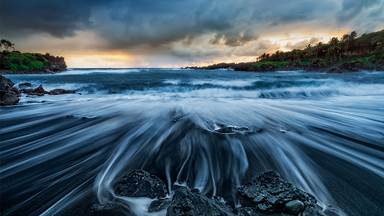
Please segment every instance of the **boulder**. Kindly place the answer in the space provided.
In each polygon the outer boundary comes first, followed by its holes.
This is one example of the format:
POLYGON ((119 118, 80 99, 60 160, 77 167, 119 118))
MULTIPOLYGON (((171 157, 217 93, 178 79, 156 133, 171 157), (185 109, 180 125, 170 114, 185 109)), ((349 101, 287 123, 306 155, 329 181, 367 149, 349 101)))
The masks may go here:
POLYGON ((167 192, 165 185, 158 177, 147 172, 143 170, 133 170, 119 179, 114 186, 115 193, 120 196, 133 197, 138 197, 159 198, 164 198, 167 192))
POLYGON ((10 91, 6 92, 0 91, 0 106, 16 105, 19 101, 19 95, 14 92, 10 91))
POLYGON ((1 75, 0 76, 0 91, 5 91, 14 86, 14 83, 9 79, 1 75))
POLYGON ((19 101, 19 97, 20 93, 17 89, 13 87, 14 85, 14 83, 9 79, 1 75, 0 76, 0 106, 4 106, 13 105, 17 104, 19 101))
POLYGON ((311 195, 299 189, 298 188, 282 179, 276 172, 266 172, 253 180, 253 181, 238 188, 238 192, 242 206, 253 208, 253 211, 259 214, 272 213, 285 213, 297 215, 305 210, 310 209, 314 211, 320 211, 315 198, 311 195))
POLYGON ((42 94, 43 96, 46 92, 42 85, 39 85, 38 87, 34 89, 34 93, 40 95, 42 94))
POLYGON ((178 216, 182 215, 195 216, 230 216, 234 215, 231 208, 226 205, 222 200, 218 199, 209 198, 195 190, 192 191, 185 187, 178 187, 175 192, 170 205, 167 210, 167 216, 178 216))

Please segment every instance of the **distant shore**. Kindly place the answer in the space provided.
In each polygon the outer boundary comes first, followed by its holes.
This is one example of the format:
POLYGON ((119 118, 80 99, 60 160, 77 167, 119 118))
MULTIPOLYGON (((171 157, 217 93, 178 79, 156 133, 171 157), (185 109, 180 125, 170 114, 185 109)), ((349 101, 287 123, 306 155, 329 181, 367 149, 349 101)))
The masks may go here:
POLYGON ((249 71, 260 72, 283 71, 301 70, 310 71, 321 71, 337 73, 359 71, 363 70, 376 71, 384 71, 384 30, 362 35, 357 38, 357 33, 353 32, 345 35, 340 39, 332 38, 327 44, 319 43, 313 47, 310 43, 305 49, 297 49, 287 52, 278 51, 272 54, 265 53, 258 57, 257 61, 252 62, 234 63, 222 63, 199 67, 186 67, 189 69, 204 69, 208 70, 219 69, 232 69, 236 71, 249 71))
POLYGON ((223 63, 211 65, 200 67, 186 67, 186 69, 196 69, 209 70, 226 69, 230 69, 235 71, 258 72, 264 72, 287 71, 295 71, 300 70, 312 72, 312 71, 317 72, 340 73, 350 72, 367 71, 384 71, 384 64, 371 65, 367 65, 358 60, 354 61, 346 62, 336 64, 332 64, 327 66, 322 67, 310 66, 302 66, 288 63, 284 62, 255 62, 233 63, 223 63))

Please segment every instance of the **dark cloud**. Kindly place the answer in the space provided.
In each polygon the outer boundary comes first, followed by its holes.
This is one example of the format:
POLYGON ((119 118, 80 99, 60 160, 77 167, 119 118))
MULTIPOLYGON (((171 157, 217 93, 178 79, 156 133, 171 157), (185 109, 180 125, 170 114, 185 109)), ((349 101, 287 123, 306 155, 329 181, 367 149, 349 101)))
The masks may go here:
MULTIPOLYGON (((342 20, 347 20, 357 16, 365 10, 374 7, 383 9, 383 7, 384 1, 380 0, 343 0, 342 5, 342 12, 339 17, 342 20)), ((380 12, 384 13, 383 10, 380 12)))
MULTIPOLYGON (((202 36, 208 45, 232 48, 246 47, 272 28, 310 22, 314 25, 325 26, 335 25, 335 28, 345 25, 352 27, 377 28, 383 20, 384 0, 343 0, 341 4, 339 0, 324 0, 320 1, 306 0, 209 0, 101 0, 0 0, 0 34, 16 38, 21 38, 27 35, 48 34, 54 37, 63 38, 71 37, 79 31, 91 31, 103 40, 103 49, 133 50, 156 51, 169 51, 169 55, 188 56, 189 50, 192 46, 200 45, 202 36), (177 53, 173 47, 175 43, 178 47, 177 53)), ((219 53, 211 50, 210 52, 200 51, 190 53, 210 56, 219 53)), ((253 50, 249 53, 258 53, 262 48, 253 50)))
POLYGON ((257 39, 257 36, 249 32, 242 32, 235 34, 231 33, 217 33, 210 41, 211 44, 217 45, 222 44, 233 47, 241 46, 249 42, 257 39))
POLYGON ((302 49, 308 46, 309 45, 313 46, 320 42, 321 40, 317 38, 314 38, 314 37, 307 40, 302 40, 298 42, 294 43, 289 43, 286 45, 286 49, 287 48, 291 50, 296 49, 302 49))
POLYGON ((26 33, 34 33, 45 32, 57 37, 73 36, 75 30, 88 27, 92 24, 89 19, 91 15, 91 6, 97 3, 101 3, 101 1, 72 1, 50 0, 39 0, 35 1, 27 0, 0 0, 0 29, 2 33, 17 34, 26 33))

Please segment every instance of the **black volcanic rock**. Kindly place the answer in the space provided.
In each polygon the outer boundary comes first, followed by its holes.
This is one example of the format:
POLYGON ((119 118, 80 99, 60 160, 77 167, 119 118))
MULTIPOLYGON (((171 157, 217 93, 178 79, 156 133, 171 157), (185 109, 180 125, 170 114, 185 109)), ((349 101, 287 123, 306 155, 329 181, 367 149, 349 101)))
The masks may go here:
POLYGON ((54 89, 50 91, 49 90, 48 94, 53 95, 68 94, 72 94, 76 92, 74 90, 58 89, 54 89))
POLYGON ((19 83, 18 86, 20 88, 31 88, 32 86, 32 84, 28 82, 21 82, 23 83, 19 83))
POLYGON ((29 95, 44 96, 44 95, 50 93, 48 92, 44 89, 42 85, 39 85, 37 88, 33 89, 32 88, 26 89, 20 89, 21 93, 24 93, 29 95))
POLYGON ((185 187, 178 187, 175 192, 171 203, 167 210, 167 216, 182 216, 180 215, 187 216, 230 216, 234 215, 231 208, 224 203, 218 199, 213 199, 209 198, 195 190, 192 191, 185 187))
POLYGON ((162 198, 166 196, 166 188, 164 184, 158 177, 147 172, 143 170, 133 170, 119 179, 117 183, 115 184, 114 189, 116 194, 121 196, 134 197, 162 198))
MULTIPOLYGON (((240 198, 240 202, 243 207, 253 208, 248 210, 249 213, 251 210, 258 214, 248 214, 251 215, 261 215, 269 213, 286 213, 294 215, 297 215, 302 212, 315 212, 321 215, 321 210, 317 203, 316 199, 311 195, 299 189, 298 188, 282 179, 276 172, 266 172, 256 178, 250 183, 244 185, 239 188, 238 191, 240 198)), ((244 209, 241 209, 242 215, 246 215, 244 209)))
POLYGON ((14 83, 9 79, 1 75, 0 76, 0 91, 4 91, 14 86, 14 83))
POLYGON ((18 103, 19 102, 19 98, 20 92, 14 87, 14 83, 9 79, 1 75, 0 76, 0 106, 14 105, 18 103))

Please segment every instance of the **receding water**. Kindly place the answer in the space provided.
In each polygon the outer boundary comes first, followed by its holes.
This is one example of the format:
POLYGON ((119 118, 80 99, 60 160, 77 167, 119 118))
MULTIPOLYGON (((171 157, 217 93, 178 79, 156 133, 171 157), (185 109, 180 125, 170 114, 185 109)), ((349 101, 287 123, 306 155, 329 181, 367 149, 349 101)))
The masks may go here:
POLYGON ((53 75, 6 75, 15 82, 30 82, 35 85, 42 84, 46 89, 61 88, 77 89, 78 94, 36 97, 23 96, 18 106, 0 108, 0 151, 1 211, 6 215, 65 215, 79 203, 91 196, 102 202, 118 199, 140 215, 145 215, 146 200, 126 199, 116 196, 111 188, 119 175, 132 169, 142 168, 164 179, 170 189, 174 183, 183 184, 196 188, 209 195, 219 195, 237 205, 236 187, 251 177, 264 171, 275 170, 287 179, 315 196, 325 208, 329 205, 340 209, 347 215, 383 215, 384 208, 384 72, 365 72, 342 74, 332 74, 300 72, 254 73, 226 71, 203 71, 159 69, 124 69, 114 70, 91 69, 87 70, 75 70, 53 75), (233 128, 229 133, 222 128, 233 128))

